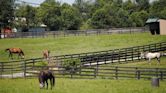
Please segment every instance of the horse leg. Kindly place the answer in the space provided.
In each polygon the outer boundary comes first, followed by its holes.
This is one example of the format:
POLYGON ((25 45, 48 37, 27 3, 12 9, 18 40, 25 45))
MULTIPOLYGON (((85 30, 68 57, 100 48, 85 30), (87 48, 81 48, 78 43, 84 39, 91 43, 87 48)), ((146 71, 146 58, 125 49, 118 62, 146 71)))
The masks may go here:
POLYGON ((18 60, 20 56, 20 52, 18 55, 18 60))
POLYGON ((10 51, 9 56, 9 58, 13 59, 13 55, 10 51))
POLYGON ((51 90, 53 85, 53 80, 51 79, 50 78, 51 90))
POLYGON ((48 89, 48 81, 46 79, 46 89, 48 89))
POLYGON ((158 64, 160 64, 160 58, 157 57, 158 64))
POLYGON ((22 58, 22 56, 20 52, 18 55, 18 59, 22 58))
POLYGON ((149 61, 148 59, 150 66, 151 64, 151 59, 149 57, 149 61))

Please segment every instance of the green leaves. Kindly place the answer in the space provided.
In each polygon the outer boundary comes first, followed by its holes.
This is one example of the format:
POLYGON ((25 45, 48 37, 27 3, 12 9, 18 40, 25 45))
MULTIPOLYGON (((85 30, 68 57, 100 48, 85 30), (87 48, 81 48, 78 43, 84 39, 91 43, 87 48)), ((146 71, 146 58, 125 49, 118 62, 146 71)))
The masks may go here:
POLYGON ((12 23, 14 19, 14 6, 15 8, 14 4, 15 0, 0 0, 0 22, 4 23, 4 26, 11 25, 12 25, 12 23))
MULTIPOLYGON (((144 26, 145 21, 150 17, 157 17, 162 19, 166 19, 166 0, 158 0, 151 3, 147 0, 75 0, 75 3, 72 5, 66 4, 68 3, 63 3, 63 4, 57 1, 53 0, 45 0, 39 7, 35 7, 22 5, 19 8, 16 12, 17 17, 25 17, 27 20, 25 24, 29 26, 38 26, 41 24, 46 24, 49 29, 50 27, 50 30, 68 30, 89 29, 106 29, 112 27, 130 27, 132 26, 137 27, 144 26)), ((0 16, 0 22, 1 20, 4 22, 8 23, 9 18, 10 20, 13 18, 11 18, 13 12, 10 12, 12 8, 5 8, 7 7, 2 5, 0 6, 1 10, 0 13, 2 13, 0 16), (8 17, 10 13, 10 17, 8 17)), ((8 5, 9 3, 12 7, 12 2, 1 0, 0 2, 4 2, 3 3, 8 5)), ((24 23, 20 23, 21 26, 24 23)))
POLYGON ((104 9, 100 9, 96 11, 93 15, 91 20, 91 24, 94 28, 99 29, 108 28, 110 25, 110 17, 108 12, 104 9))

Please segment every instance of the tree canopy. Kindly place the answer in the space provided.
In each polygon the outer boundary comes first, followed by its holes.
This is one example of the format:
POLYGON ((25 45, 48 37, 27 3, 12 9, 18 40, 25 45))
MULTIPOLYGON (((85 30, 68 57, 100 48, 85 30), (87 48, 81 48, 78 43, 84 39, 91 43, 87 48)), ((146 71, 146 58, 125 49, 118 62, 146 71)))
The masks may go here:
POLYGON ((46 0, 37 7, 32 6, 25 4, 18 4, 20 5, 15 8, 14 7, 16 4, 15 0, 1 0, 0 3, 0 22, 6 23, 7 24, 12 23, 13 18, 22 18, 26 18, 25 22, 18 21, 13 24, 18 27, 33 27, 41 25, 39 24, 44 24, 48 26, 49 29, 54 31, 57 30, 68 30, 89 29, 104 29, 112 27, 140 27, 144 26, 146 20, 150 17, 157 17, 162 19, 166 19, 166 0, 153 0, 153 2, 149 2, 152 0, 75 0, 75 2, 71 5, 70 5, 66 3, 61 3, 55 0, 46 0))
POLYGON ((3 26, 11 25, 13 20, 14 20, 14 14, 15 2, 14 4, 15 0, 0 0, 0 20, 1 24, 5 25, 3 26))

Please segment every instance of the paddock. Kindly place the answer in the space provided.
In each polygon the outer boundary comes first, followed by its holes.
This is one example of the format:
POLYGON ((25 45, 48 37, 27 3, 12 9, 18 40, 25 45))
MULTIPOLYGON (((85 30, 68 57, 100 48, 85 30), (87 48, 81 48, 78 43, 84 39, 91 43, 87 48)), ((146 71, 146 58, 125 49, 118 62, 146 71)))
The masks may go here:
MULTIPOLYGON (((100 93, 106 92, 109 93, 115 92, 116 93, 124 93, 124 91, 128 93, 137 91, 137 93, 150 93, 148 92, 157 93, 161 93, 166 91, 165 88, 166 71, 165 68, 165 57, 161 57, 161 64, 157 67, 155 60, 152 60, 152 65, 146 64, 147 62, 139 59, 140 51, 144 50, 149 51, 155 52, 156 51, 165 52, 166 46, 165 42, 161 42, 159 43, 153 43, 145 45, 125 48, 124 47, 119 47, 115 49, 103 51, 83 53, 72 54, 56 56, 51 57, 52 62, 57 62, 57 66, 46 66, 47 62, 43 61, 43 58, 33 58, 21 60, 12 61, 4 62, 0 62, 0 82, 9 82, 9 84, 5 83, 4 87, 1 83, 2 88, 0 88, 0 92, 5 93, 3 92, 12 93, 15 91, 18 93, 22 93, 24 91, 25 93, 34 92, 39 92, 44 93, 49 91, 51 93, 72 93, 78 93, 86 92, 91 93, 95 90, 100 93), (47 69, 47 68, 51 69, 57 78, 56 87, 52 90, 40 90, 38 86, 38 82, 37 77, 38 74, 41 69, 47 69), (74 60, 79 60, 83 64, 74 68, 67 69, 60 65, 67 60, 69 61, 74 60), (155 89, 151 87, 150 80, 153 77, 157 77, 161 80, 159 89, 155 89), (6 89, 10 86, 11 90, 6 89), (18 85, 14 88, 13 85, 18 85), (143 84, 145 86, 139 86, 143 84), (84 87, 84 89, 81 88, 84 87)), ((66 38, 69 39, 69 37, 66 38)))

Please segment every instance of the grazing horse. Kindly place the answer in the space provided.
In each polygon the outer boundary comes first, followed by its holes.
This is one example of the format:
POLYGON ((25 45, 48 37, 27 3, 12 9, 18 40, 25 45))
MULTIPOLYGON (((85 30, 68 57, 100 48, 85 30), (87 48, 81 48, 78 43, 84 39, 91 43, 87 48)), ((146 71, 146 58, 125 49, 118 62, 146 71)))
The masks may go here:
POLYGON ((49 59, 49 57, 50 51, 46 49, 47 50, 43 50, 43 58, 47 59, 48 61, 49 59))
POLYGON ((40 71, 38 78, 39 79, 40 87, 40 88, 44 88, 46 82, 47 87, 46 85, 47 90, 48 88, 48 79, 50 79, 51 90, 52 88, 55 84, 55 78, 53 74, 50 70, 42 70, 44 71, 40 71))
POLYGON ((157 58, 158 63, 160 64, 160 61, 161 53, 157 52, 153 53, 147 52, 141 52, 140 57, 141 59, 144 58, 149 60, 149 64, 152 58, 157 58))
POLYGON ((11 57, 13 60, 13 54, 18 54, 18 59, 19 57, 24 58, 24 51, 23 53, 22 49, 18 48, 9 48, 5 49, 6 53, 8 50, 9 54, 9 59, 11 57))

